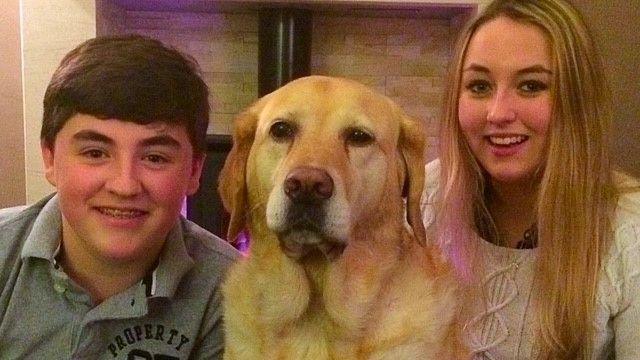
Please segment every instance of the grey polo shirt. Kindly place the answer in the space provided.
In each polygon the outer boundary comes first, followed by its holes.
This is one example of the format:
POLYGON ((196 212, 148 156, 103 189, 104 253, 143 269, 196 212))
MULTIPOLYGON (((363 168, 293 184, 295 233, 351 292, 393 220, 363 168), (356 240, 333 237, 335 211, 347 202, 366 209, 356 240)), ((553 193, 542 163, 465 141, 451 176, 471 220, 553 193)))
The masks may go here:
POLYGON ((197 358, 216 359, 222 357, 223 337, 222 331, 220 283, 227 269, 237 256, 237 252, 225 242, 183 218, 169 234, 155 270, 140 282, 95 306, 87 293, 64 273, 54 260, 60 244, 61 218, 57 197, 53 196, 18 212, 5 211, 0 219, 0 359, 178 359, 197 358))

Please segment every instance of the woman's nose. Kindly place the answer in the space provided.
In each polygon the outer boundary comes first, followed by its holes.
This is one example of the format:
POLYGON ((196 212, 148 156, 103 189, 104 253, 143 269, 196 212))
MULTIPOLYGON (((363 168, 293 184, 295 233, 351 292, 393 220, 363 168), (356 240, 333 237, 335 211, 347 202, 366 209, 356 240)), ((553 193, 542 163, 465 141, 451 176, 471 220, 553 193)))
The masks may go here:
POLYGON ((499 90, 490 101, 487 110, 487 121, 498 125, 514 121, 516 117, 515 103, 513 98, 509 92, 505 90, 499 90))

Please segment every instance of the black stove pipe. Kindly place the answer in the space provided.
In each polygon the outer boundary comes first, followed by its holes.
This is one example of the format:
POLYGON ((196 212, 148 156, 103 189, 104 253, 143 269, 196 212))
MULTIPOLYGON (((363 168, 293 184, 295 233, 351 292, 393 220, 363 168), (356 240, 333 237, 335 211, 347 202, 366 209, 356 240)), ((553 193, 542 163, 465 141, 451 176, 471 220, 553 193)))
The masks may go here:
POLYGON ((290 81, 310 74, 311 48, 312 16, 311 10, 279 8, 277 9, 261 9, 259 14, 258 79, 258 96, 261 97, 275 90, 290 81))

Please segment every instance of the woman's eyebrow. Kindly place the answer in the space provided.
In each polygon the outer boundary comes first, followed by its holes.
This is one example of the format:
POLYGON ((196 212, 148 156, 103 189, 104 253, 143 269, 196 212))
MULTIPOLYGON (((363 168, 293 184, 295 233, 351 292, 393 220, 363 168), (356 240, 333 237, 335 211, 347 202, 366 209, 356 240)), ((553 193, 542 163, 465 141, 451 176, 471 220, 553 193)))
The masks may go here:
POLYGON ((472 63, 462 70, 464 71, 462 72, 472 71, 479 72, 490 73, 490 70, 486 67, 478 64, 472 63))
MULTIPOLYGON (((517 71, 518 74, 537 73, 543 73, 552 74, 552 71, 546 67, 538 64, 539 65, 534 65, 526 67, 517 71)), ((487 67, 477 64, 473 63, 463 69, 463 72, 472 71, 477 72, 490 73, 490 71, 487 67)))
POLYGON ((534 66, 527 67, 523 69, 521 69, 516 73, 520 74, 535 73, 540 73, 553 74, 553 72, 549 69, 542 65, 532 65, 534 66))

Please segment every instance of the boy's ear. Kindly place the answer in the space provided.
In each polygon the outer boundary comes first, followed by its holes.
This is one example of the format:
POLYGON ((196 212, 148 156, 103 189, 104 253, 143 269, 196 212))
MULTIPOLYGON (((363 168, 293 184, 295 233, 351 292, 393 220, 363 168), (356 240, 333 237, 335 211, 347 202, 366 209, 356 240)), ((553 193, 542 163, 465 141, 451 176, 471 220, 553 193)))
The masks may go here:
POLYGON ((190 177, 189 181, 189 185, 187 191, 187 195, 192 195, 196 193, 199 188, 200 184, 200 180, 202 172, 206 158, 206 153, 202 152, 203 153, 194 153, 192 160, 190 177))
POLYGON ((44 171, 45 177, 49 183, 55 187, 57 184, 55 171, 54 160, 54 149, 42 139, 40 144, 41 148, 41 152, 43 160, 44 171))

